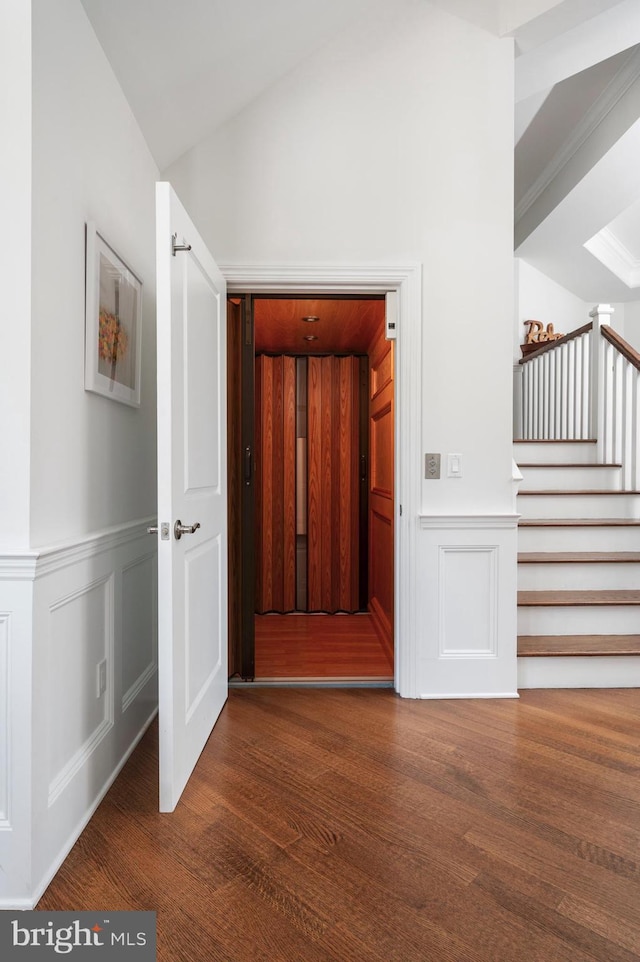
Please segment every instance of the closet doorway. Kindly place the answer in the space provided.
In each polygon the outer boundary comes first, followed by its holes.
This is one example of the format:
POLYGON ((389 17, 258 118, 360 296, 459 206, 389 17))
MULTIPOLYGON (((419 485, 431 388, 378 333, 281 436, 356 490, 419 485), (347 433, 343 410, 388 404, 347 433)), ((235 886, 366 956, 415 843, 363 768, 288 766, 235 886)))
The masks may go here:
POLYGON ((359 681, 373 685, 393 682, 394 491, 394 373, 393 342, 385 339, 385 296, 241 295, 228 297, 229 659, 230 677, 247 681, 359 681))

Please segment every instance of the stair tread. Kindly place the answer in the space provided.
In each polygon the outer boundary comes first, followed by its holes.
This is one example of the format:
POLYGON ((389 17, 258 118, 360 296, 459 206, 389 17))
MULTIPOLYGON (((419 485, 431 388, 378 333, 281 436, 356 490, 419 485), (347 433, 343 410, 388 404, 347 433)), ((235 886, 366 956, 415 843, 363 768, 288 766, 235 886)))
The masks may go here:
POLYGON ((640 654, 640 635, 544 635, 536 636, 526 635, 518 636, 518 656, 578 656, 619 655, 640 654))
POLYGON ((519 590, 517 596, 519 606, 554 607, 563 606, 587 606, 640 605, 640 590, 630 589, 608 589, 602 590, 519 590))
POLYGON ((524 564, 544 564, 577 563, 581 564, 590 563, 629 563, 640 562, 640 552, 627 551, 623 552, 542 552, 518 552, 518 562, 524 564))
POLYGON ((587 526, 640 526, 640 519, 615 518, 582 518, 576 519, 572 518, 566 519, 539 519, 521 518, 517 524, 522 527, 543 527, 547 526, 560 527, 587 526))
POLYGON ((634 495, 640 494, 639 490, 597 489, 544 489, 538 490, 527 489, 518 491, 518 496, 585 496, 611 496, 634 495))

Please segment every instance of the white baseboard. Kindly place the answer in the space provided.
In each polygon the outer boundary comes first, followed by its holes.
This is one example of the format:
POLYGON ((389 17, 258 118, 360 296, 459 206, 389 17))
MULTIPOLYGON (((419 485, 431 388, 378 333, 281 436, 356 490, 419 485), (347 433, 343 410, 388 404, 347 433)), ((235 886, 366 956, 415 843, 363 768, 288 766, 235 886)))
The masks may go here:
POLYGON ((419 694, 418 698, 426 700, 439 700, 462 699, 510 699, 519 698, 519 694, 516 690, 515 692, 498 692, 488 693, 484 692, 474 693, 475 692, 467 693, 419 694))

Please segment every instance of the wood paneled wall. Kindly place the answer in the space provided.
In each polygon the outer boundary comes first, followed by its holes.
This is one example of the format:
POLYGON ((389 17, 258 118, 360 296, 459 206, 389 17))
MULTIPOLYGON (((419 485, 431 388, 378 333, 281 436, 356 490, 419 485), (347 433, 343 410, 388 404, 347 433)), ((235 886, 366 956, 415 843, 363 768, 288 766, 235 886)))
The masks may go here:
POLYGON ((255 390, 256 408, 255 431, 256 470, 255 481, 256 517, 256 612, 263 613, 270 611, 286 612, 294 610, 296 605, 296 576, 295 486, 296 470, 296 381, 295 358, 288 356, 271 357, 262 355, 256 358, 255 373, 255 390))
POLYGON ((359 358, 329 356, 308 358, 308 610, 330 612, 359 610, 359 358))
POLYGON ((394 612, 394 366, 393 341, 386 341, 382 335, 372 348, 370 363, 370 444, 369 505, 369 608, 382 641, 393 658, 394 647, 393 634, 394 612))

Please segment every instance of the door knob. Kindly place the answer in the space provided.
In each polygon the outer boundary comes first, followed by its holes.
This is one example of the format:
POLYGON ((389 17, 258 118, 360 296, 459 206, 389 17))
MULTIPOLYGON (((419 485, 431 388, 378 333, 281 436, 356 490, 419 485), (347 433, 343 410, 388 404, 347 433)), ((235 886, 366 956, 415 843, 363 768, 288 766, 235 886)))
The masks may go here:
POLYGON ((180 520, 176 520, 174 527, 174 537, 179 541, 183 534, 187 534, 196 533, 194 532, 202 526, 197 522, 191 525, 183 524, 180 520))

